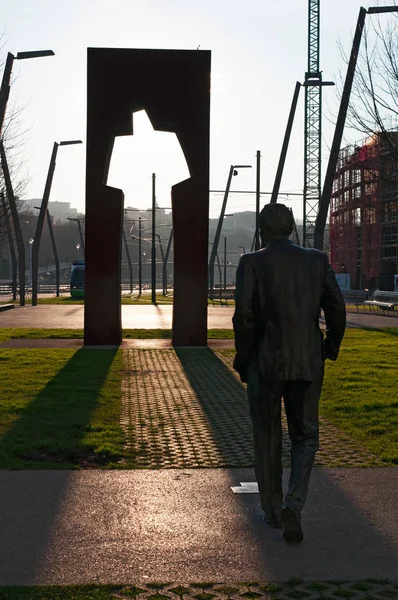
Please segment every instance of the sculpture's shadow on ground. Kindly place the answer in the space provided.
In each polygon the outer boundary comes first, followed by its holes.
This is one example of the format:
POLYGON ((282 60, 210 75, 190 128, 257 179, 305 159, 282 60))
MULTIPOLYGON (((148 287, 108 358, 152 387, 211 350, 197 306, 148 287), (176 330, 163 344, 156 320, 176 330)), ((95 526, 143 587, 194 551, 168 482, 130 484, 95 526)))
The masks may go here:
MULTIPOLYGON (((90 419, 97 405, 99 395, 117 350, 91 350, 81 349, 76 351, 61 369, 36 395, 14 423, 0 438, 0 469, 30 469, 29 474, 25 471, 0 470, 0 545, 1 549, 0 566, 0 578, 6 578, 15 571, 23 575, 23 579, 31 582, 38 567, 41 552, 48 536, 54 525, 63 499, 68 489, 70 473, 64 471, 57 480, 58 484, 54 487, 50 481, 42 486, 36 484, 41 475, 36 469, 60 469, 75 468, 86 464, 88 452, 80 443, 86 434, 90 419), (10 490, 7 485, 16 476, 19 482, 17 488, 10 490)), ((101 463, 101 459, 92 455, 91 460, 94 466, 101 463)), ((38 357, 46 360, 46 350, 38 357)), ((45 478, 50 471, 42 471, 45 478)), ((35 361, 39 360, 36 352, 35 361)))
MULTIPOLYGON (((20 410, 19 417, 0 438, 0 468, 72 468, 79 465, 86 455, 81 445, 82 438, 86 435, 91 416, 97 405, 100 392, 116 354, 116 349, 99 351, 79 348, 59 371, 37 394, 27 406, 20 410)), ((42 350, 39 354, 35 354, 34 360, 46 360, 46 352, 42 350)), ((32 368, 33 364, 27 363, 26 368, 32 368)))
POLYGON ((200 404, 207 422, 210 432, 226 466, 236 467, 241 466, 249 467, 254 465, 253 440, 252 428, 246 390, 210 348, 196 349, 183 349, 175 348, 176 354, 187 378, 200 404))

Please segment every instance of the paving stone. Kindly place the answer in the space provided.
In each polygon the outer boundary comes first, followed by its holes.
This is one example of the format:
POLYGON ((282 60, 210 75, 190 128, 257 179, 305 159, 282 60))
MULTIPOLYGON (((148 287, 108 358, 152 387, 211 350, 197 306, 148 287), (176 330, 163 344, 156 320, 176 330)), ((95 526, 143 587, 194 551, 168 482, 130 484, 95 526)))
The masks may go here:
POLYGON ((339 598, 348 598, 355 600, 378 598, 396 598, 397 582, 389 582, 382 585, 367 587, 365 582, 348 582, 344 584, 331 582, 303 582, 295 583, 291 580, 287 582, 269 582, 225 584, 215 583, 159 584, 153 583, 125 586, 114 592, 114 598, 129 598, 133 597, 139 600, 169 600, 177 597, 184 600, 297 600, 335 600, 339 598))
MULTIPOLYGON (((245 387, 232 367, 234 351, 227 349, 212 350, 208 348, 174 349, 142 349, 132 348, 123 351, 124 361, 122 392, 122 404, 120 422, 126 437, 127 460, 124 464, 130 468, 213 467, 252 467, 254 462, 251 420, 245 387)), ((329 467, 342 466, 383 466, 380 460, 321 417, 320 422, 320 449, 316 456, 316 465, 329 467)), ((290 467, 290 442, 288 437, 286 417, 282 409, 283 443, 283 466, 290 467)))

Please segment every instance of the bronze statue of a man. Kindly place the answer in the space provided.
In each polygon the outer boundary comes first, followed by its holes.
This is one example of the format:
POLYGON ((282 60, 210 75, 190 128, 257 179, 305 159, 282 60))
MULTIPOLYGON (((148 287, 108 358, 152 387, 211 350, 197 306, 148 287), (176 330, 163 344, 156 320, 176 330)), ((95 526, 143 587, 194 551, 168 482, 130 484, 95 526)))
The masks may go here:
POLYGON ((284 527, 283 537, 288 542, 302 543, 301 513, 306 499, 315 454, 319 447, 318 406, 323 380, 325 359, 336 360, 345 329, 346 317, 344 300, 326 254, 315 249, 305 249, 289 240, 294 225, 292 211, 283 204, 267 204, 260 213, 259 222, 263 249, 242 255, 236 274, 236 306, 233 319, 236 353, 234 365, 242 381, 246 382, 254 435, 255 471, 265 520, 273 527, 284 527), (291 443, 291 470, 288 490, 284 500, 282 488, 282 448, 281 403, 283 397, 291 443), (324 313, 326 324, 325 339, 319 327, 320 308, 324 313))

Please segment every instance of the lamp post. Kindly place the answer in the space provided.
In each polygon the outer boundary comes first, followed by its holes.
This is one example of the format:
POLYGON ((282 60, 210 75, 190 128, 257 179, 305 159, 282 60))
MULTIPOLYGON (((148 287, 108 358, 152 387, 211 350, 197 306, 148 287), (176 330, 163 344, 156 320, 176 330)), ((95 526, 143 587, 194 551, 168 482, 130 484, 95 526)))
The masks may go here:
POLYGON ((152 177, 152 232, 151 255, 151 288, 152 286, 151 295, 151 302, 156 305, 156 247, 155 243, 156 227, 156 195, 155 188, 156 176, 153 172, 152 177))
POLYGON ((19 52, 15 57, 11 52, 7 54, 0 91, 0 137, 2 132, 6 109, 10 91, 10 84, 12 68, 14 60, 19 60, 33 58, 37 58, 49 56, 53 56, 54 52, 51 50, 44 50, 40 51, 19 52))
POLYGON ((168 259, 171 247, 173 236, 173 228, 171 228, 171 229, 167 246, 166 252, 163 263, 163 295, 166 296, 167 294, 167 267, 168 259))
POLYGON ((244 246, 240 246, 238 245, 237 247, 242 249, 244 254, 245 252, 246 254, 246 250, 244 246))
POLYGON ((126 237, 126 234, 123 228, 122 233, 122 235, 124 243, 125 251, 127 259, 129 270, 130 294, 131 293, 132 295, 133 291, 133 272, 131 259, 129 250, 126 237))
MULTIPOLYGON (((141 296, 142 290, 142 230, 143 232, 142 225, 142 221, 148 221, 150 220, 142 217, 137 218, 139 219, 132 219, 133 224, 130 230, 130 234, 133 239, 138 239, 138 247, 139 245, 138 252, 138 296, 141 296), (138 237, 131 234, 134 227, 134 223, 138 221, 139 225, 138 226, 138 237)), ((126 213, 130 211, 137 212, 141 212, 140 209, 132 209, 128 208, 123 210, 126 213)))
POLYGON ((38 275, 38 262, 39 252, 45 216, 48 206, 54 172, 55 170, 58 147, 70 145, 81 144, 82 140, 70 140, 68 141, 54 142, 53 149, 50 161, 43 197, 37 222, 36 230, 34 238, 32 256, 32 279, 32 306, 37 306, 38 275))
POLYGON ((11 270, 12 292, 13 300, 16 301, 17 281, 17 259, 13 240, 12 233, 4 192, 2 190, 0 194, 3 214, 6 227, 9 244, 11 264, 11 270))
POLYGON ((8 169, 2 138, 2 133, 6 110, 8 100, 10 91, 10 84, 13 62, 15 59, 20 60, 32 58, 36 58, 55 55, 52 50, 20 52, 15 56, 8 52, 7 56, 0 89, 0 143, 1 159, 9 205, 14 229, 18 254, 20 301, 21 306, 25 306, 25 249, 14 195, 8 169))
POLYGON ((32 238, 29 239, 30 257, 30 265, 31 283, 31 288, 32 286, 33 277, 32 260, 32 250, 34 239, 32 238))
POLYGON ((77 255, 77 260, 80 260, 80 243, 76 243, 77 255))
POLYGON ((77 223, 80 240, 80 245, 82 249, 82 256, 84 260, 85 254, 85 248, 83 234, 81 226, 81 221, 84 221, 84 219, 68 217, 67 220, 74 221, 78 222, 77 223))
MULTIPOLYGON (((166 254, 164 252, 162 243, 161 238, 159 234, 155 233, 155 235, 158 239, 158 243, 160 248, 161 258, 163 270, 163 295, 166 296, 167 286, 167 263, 170 250, 173 233, 173 228, 171 228, 170 236, 168 242, 166 254)), ((142 229, 141 218, 139 220, 139 236, 131 235, 131 239, 138 239, 139 245, 139 274, 142 269, 141 264, 141 245, 142 241, 150 243, 152 249, 153 243, 153 238, 148 239, 142 237, 142 232, 152 230, 153 233, 152 227, 147 229, 142 229)), ((153 264, 151 261, 151 280, 154 272, 153 264)), ((169 227, 169 224, 159 224, 158 227, 169 227)), ((140 290, 141 288, 139 284, 139 294, 141 294, 140 290)), ((142 255, 146 256, 145 251, 142 255)), ((152 287, 153 285, 153 279, 152 281, 152 287)))
MULTIPOLYGON (((270 203, 276 203, 277 201, 281 181, 285 162, 290 138, 292 128, 299 94, 301 85, 300 82, 296 82, 291 106, 282 146, 276 174, 273 188, 271 196, 270 203)), ((259 237, 258 222, 257 222, 257 234, 259 237)), ((256 250, 259 250, 259 246, 256 242, 256 250)))
POLYGON ((10 210, 16 242, 18 257, 18 269, 19 273, 18 277, 19 281, 20 306, 25 306, 25 246, 23 238, 21 226, 15 200, 13 189, 3 142, 2 138, 0 136, 0 149, 1 163, 10 210))
POLYGON ((227 284, 227 237, 224 237, 224 290, 226 290, 227 284))
POLYGON ((145 265, 147 265, 147 261, 146 256, 147 256, 147 252, 144 250, 142 254, 144 262, 143 271, 143 278, 144 282, 143 285, 145 289, 145 276, 147 272, 147 268, 146 270, 145 265))
POLYGON ((323 251, 324 234, 326 222, 337 164, 349 103, 362 34, 365 22, 366 14, 374 14, 394 12, 398 12, 398 6, 385 6, 383 7, 369 7, 367 11, 365 8, 361 7, 358 15, 357 24, 350 56, 340 105, 325 178, 321 197, 319 205, 319 209, 315 224, 314 237, 314 247, 323 251))
POLYGON ((260 151, 257 151, 256 156, 256 208, 255 231, 255 249, 256 251, 260 249, 259 234, 259 223, 260 201, 260 167, 261 155, 260 151))
POLYGON ((209 290, 212 295, 214 288, 214 268, 221 231, 226 208, 227 201, 231 184, 232 177, 238 175, 238 169, 245 168, 252 168, 252 165, 231 165, 228 178, 224 196, 223 202, 219 219, 209 262, 209 290))
POLYGON ((142 240, 142 224, 141 217, 139 217, 139 244, 138 248, 139 256, 139 262, 138 266, 139 274, 139 297, 141 296, 142 292, 142 240))
MULTIPOLYGON (((60 293, 60 271, 59 260, 52 224, 51 218, 48 208, 46 213, 49 232, 53 251, 54 262, 55 266, 56 280, 56 297, 59 297, 60 293)), ((40 207, 35 206, 34 209, 40 210, 40 207)))

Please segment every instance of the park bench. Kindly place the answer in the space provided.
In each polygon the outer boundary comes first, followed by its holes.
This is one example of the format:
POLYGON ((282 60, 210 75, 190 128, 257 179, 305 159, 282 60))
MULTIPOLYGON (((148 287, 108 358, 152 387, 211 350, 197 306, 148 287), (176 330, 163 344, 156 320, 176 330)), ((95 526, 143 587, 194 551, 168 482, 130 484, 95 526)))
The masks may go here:
POLYGON ((369 311, 380 311, 394 316, 398 315, 398 292, 385 291, 379 290, 375 290, 371 297, 363 302, 364 307, 369 307, 369 311))
POLYGON ((358 308, 363 305, 366 300, 368 300, 369 292, 368 290, 347 290, 343 292, 343 296, 346 303, 353 303, 356 307, 358 313, 358 308))
POLYGON ((223 302, 225 302, 225 305, 228 306, 228 301, 235 300, 235 288, 219 289, 215 288, 214 290, 209 290, 208 297, 212 302, 213 306, 215 305, 215 301, 219 301, 221 306, 223 305, 223 302))

